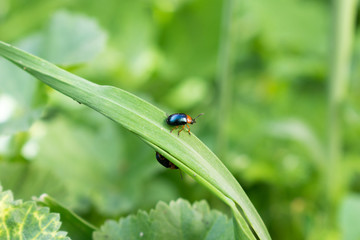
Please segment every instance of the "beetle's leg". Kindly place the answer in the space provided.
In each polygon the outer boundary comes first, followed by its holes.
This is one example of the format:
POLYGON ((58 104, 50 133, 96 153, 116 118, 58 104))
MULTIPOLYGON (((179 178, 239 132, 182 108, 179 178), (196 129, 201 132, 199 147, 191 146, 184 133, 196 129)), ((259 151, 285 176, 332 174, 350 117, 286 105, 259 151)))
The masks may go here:
POLYGON ((178 133, 178 137, 180 133, 183 129, 184 130, 185 125, 184 124, 182 128, 178 133))
POLYGON ((185 125, 188 127, 188 131, 189 135, 191 135, 190 130, 190 128, 188 124, 185 125))
POLYGON ((180 126, 178 126, 174 127, 174 128, 170 130, 170 132, 171 134, 173 130, 178 128, 180 126))

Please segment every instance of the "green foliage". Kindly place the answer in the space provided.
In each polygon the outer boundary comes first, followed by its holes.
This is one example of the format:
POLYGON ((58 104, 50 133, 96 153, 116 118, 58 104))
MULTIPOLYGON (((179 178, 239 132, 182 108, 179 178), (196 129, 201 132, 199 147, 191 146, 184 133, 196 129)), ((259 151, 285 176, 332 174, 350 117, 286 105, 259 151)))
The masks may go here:
POLYGON ((68 233, 72 240, 91 239, 92 234, 96 229, 96 228, 82 219, 77 215, 73 212, 59 203, 48 195, 44 194, 37 200, 37 204, 42 205, 49 207, 52 212, 56 212, 60 214, 62 219, 62 230, 64 230, 68 233))
POLYGON ((264 225, 258 214, 241 187, 231 174, 216 156, 200 141, 194 136, 179 136, 169 133, 168 127, 165 122, 166 114, 154 106, 135 96, 127 92, 113 87, 97 85, 70 73, 60 69, 45 60, 41 59, 17 49, 5 43, 0 43, 0 54, 12 62, 55 89, 69 96, 78 102, 88 106, 103 114, 109 118, 121 124, 132 132, 139 136, 146 142, 170 159, 178 166, 212 191, 230 206, 238 223, 249 238, 253 234, 235 205, 240 207, 249 221, 251 226, 260 237, 265 239, 270 238, 264 225), (148 128, 142 128, 144 124, 148 128))
POLYGON ((68 194, 68 189, 61 180, 61 178, 55 177, 49 169, 42 167, 22 162, 0 162, 0 180, 3 185, 9 187, 13 191, 18 198, 25 199, 29 199, 35 195, 39 195, 45 192, 57 196, 58 199, 62 201, 66 200, 66 194, 68 194))
MULTIPOLYGON (((39 31, 15 44, 21 48, 55 62, 60 65, 69 66, 82 63, 90 60, 100 52, 104 46, 106 35, 99 27, 96 22, 85 17, 76 15, 63 11, 59 11, 53 17, 49 23, 40 31, 39 31), (65 41, 61 36, 68 36, 65 41)), ((32 81, 30 76, 19 71, 7 62, 1 59, 0 62, 0 71, 2 75, 0 79, 0 83, 1 87, 0 91, 3 95, 4 101, 10 102, 12 106, 9 113, 12 116, 5 122, 0 122, 0 134, 12 134, 21 131, 27 130, 33 122, 39 119, 43 111, 46 100, 45 89, 36 81, 32 81)))
POLYGON ((341 205, 339 213, 338 221, 343 233, 342 239, 347 240, 355 239, 359 239, 360 237, 360 231, 358 227, 358 222, 360 211, 360 196, 357 194, 353 194, 345 197, 341 205))
POLYGON ((61 224, 59 214, 49 213, 49 208, 39 207, 32 201, 23 202, 20 200, 14 200, 11 191, 2 191, 2 187, 0 187, 0 238, 5 240, 16 239, 29 239, 70 240, 70 238, 66 237, 66 232, 58 231, 61 224))
POLYGON ((45 48, 41 48, 41 56, 57 64, 67 66, 81 63, 89 61, 101 52, 105 45, 106 34, 100 28, 96 21, 83 16, 72 14, 65 11, 60 11, 55 14, 48 26, 42 33, 43 37, 41 44, 46 46, 45 48), (67 36, 66 41, 63 40, 63 35, 67 36))
POLYGON ((170 202, 169 206, 162 202, 158 203, 156 208, 147 213, 143 211, 139 211, 137 215, 133 215, 120 219, 119 222, 109 221, 104 224, 99 231, 94 232, 94 240, 112 239, 116 240, 127 239, 181 239, 185 240, 198 239, 210 240, 214 239, 229 240, 234 238, 233 224, 226 216, 219 212, 214 210, 210 210, 208 205, 205 201, 195 202, 192 206, 185 200, 180 199, 175 202, 170 202))
POLYGON ((9 106, 7 111, 2 113, 7 117, 6 121, 2 121, 0 124, 0 134, 12 134, 21 131, 27 130, 33 122, 39 119, 44 108, 46 97, 44 94, 44 89, 37 83, 31 79, 31 76, 24 74, 20 72, 10 64, 2 59, 0 59, 0 70, 2 74, 0 81, 1 88, 0 91, 2 94, 0 100, 3 104, 9 106))
MULTIPOLYGON (((356 236, 356 204, 354 198, 360 191, 360 156, 358 140, 360 133, 359 69, 360 38, 358 21, 354 21, 355 27, 339 27, 343 31, 354 30, 353 45, 345 44, 355 49, 339 52, 353 55, 351 61, 343 66, 349 69, 349 88, 340 105, 338 127, 342 128, 340 139, 340 164, 329 175, 328 132, 328 77, 330 73, 329 61, 331 57, 329 43, 339 37, 348 36, 342 33, 329 36, 329 30, 335 27, 332 14, 342 5, 356 2, 336 0, 331 6, 324 0, 304 1, 273 0, 233 1, 227 27, 222 24, 223 1, 189 0, 166 1, 162 0, 138 1, 123 0, 92 1, 0 0, 0 39, 59 65, 69 71, 101 85, 109 85, 125 89, 163 109, 166 113, 185 112, 192 116, 205 111, 205 116, 190 129, 211 149, 215 149, 224 163, 244 189, 264 221, 273 239, 335 239, 356 236), (223 38, 223 27, 229 28, 229 51, 227 75, 228 89, 222 93, 218 70, 223 60, 219 56, 219 40, 223 38), (328 191, 335 189, 334 184, 324 184, 335 175, 342 176, 333 182, 340 183, 333 195, 338 199, 332 206, 328 206, 328 191), (224 97, 229 99, 226 105, 228 120, 224 119, 218 104, 224 97), (328 226, 329 212, 334 212, 337 225, 328 226), (219 131, 225 141, 219 140, 219 131)), ((182 197, 192 202, 205 198, 212 207, 230 215, 228 207, 184 173, 183 181, 178 172, 163 168, 156 162, 153 149, 125 129, 85 106, 60 95, 4 59, 0 59, 0 180, 6 189, 11 189, 17 198, 27 199, 46 193, 96 226, 101 226, 105 220, 123 218, 139 209, 149 210, 160 200, 167 202, 182 197)), ((350 13, 339 19, 349 19, 350 13)), ((352 11, 360 11, 353 6, 352 11)))

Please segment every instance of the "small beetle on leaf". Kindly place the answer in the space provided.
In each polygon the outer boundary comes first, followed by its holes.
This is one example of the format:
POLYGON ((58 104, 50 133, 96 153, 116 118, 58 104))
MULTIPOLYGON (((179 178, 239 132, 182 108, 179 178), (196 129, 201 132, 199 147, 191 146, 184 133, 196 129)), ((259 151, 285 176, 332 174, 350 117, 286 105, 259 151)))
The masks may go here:
POLYGON ((162 165, 167 168, 174 169, 179 169, 181 178, 182 178, 182 174, 180 169, 174 164, 162 155, 160 153, 156 152, 156 158, 158 162, 162 165))
POLYGON ((162 165, 167 168, 174 169, 178 169, 178 167, 162 155, 160 153, 156 152, 156 158, 158 162, 162 165))
POLYGON ((182 129, 178 131, 178 136, 183 129, 184 131, 185 125, 187 126, 189 135, 191 135, 190 130, 190 128, 188 124, 192 124, 196 123, 196 118, 197 118, 202 115, 204 115, 204 113, 199 114, 197 117, 193 118, 192 118, 188 115, 184 113, 175 113, 168 116, 168 118, 166 120, 167 124, 172 126, 176 126, 169 132, 171 133, 175 128, 176 130, 179 126, 183 125, 182 129))

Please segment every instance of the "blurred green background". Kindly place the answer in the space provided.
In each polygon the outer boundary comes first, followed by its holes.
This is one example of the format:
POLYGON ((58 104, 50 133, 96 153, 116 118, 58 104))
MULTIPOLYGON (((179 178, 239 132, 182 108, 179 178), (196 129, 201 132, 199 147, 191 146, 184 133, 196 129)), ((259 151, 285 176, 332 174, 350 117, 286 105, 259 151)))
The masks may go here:
MULTIPOLYGON (((360 127, 359 67, 360 47, 359 25, 357 20, 353 45, 349 87, 344 100, 338 124, 341 129, 340 157, 336 172, 338 182, 334 204, 329 204, 326 197, 332 186, 327 173, 328 162, 329 106, 328 93, 331 51, 332 5, 323 0, 276 0, 230 1, 184 0, 109 0, 105 1, 65 0, 0 0, 0 40, 8 42, 57 64, 67 70, 99 84, 116 86, 139 96, 170 113, 184 112, 192 116, 205 112, 191 131, 216 152, 243 187, 263 219, 273 239, 360 239, 360 149, 359 145, 360 127)), ((167 202, 181 197, 192 201, 206 199, 211 206, 230 215, 229 209, 218 199, 188 176, 181 180, 179 172, 163 168, 155 159, 155 152, 137 137, 98 113, 50 89, 4 60, 0 58, 0 181, 5 189, 11 189, 17 198, 29 199, 46 192, 98 227, 108 218, 118 219, 140 209, 149 210, 160 200, 167 202)))

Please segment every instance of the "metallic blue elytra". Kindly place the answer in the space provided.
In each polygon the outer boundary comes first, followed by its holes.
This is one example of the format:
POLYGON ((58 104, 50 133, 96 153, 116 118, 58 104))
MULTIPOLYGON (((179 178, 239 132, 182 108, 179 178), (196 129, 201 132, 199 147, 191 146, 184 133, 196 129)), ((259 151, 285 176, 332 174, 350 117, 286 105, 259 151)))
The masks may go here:
POLYGON ((175 126, 184 125, 188 123, 187 120, 187 116, 189 116, 183 113, 174 113, 176 114, 171 114, 167 119, 166 121, 168 125, 175 126))
POLYGON ((184 130, 185 125, 187 126, 189 135, 191 135, 190 130, 190 128, 188 124, 192 124, 196 123, 195 119, 204 114, 204 113, 199 114, 196 118, 192 118, 188 115, 184 113, 173 113, 175 114, 171 114, 166 120, 167 124, 173 126, 177 126, 171 130, 170 133, 175 129, 182 125, 183 125, 182 129, 178 132, 178 136, 182 130, 184 130))

